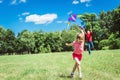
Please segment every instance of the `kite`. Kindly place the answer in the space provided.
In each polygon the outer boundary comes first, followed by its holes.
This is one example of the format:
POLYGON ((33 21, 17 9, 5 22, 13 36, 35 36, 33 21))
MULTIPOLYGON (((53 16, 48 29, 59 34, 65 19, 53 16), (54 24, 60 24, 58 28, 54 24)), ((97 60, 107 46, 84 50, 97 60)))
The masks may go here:
POLYGON ((71 23, 72 22, 76 22, 77 20, 77 18, 81 20, 80 23, 79 29, 80 28, 82 29, 86 27, 85 25, 86 25, 85 21, 82 19, 80 18, 83 17, 81 14, 75 15, 77 14, 70 14, 68 18, 68 22, 67 23, 69 27, 71 23))
POLYGON ((71 22, 76 22, 77 17, 76 14, 70 14, 69 18, 68 19, 68 24, 67 22, 68 26, 69 26, 71 22))
POLYGON ((68 21, 70 21, 75 22, 77 17, 76 14, 71 14, 69 18, 68 17, 68 21))

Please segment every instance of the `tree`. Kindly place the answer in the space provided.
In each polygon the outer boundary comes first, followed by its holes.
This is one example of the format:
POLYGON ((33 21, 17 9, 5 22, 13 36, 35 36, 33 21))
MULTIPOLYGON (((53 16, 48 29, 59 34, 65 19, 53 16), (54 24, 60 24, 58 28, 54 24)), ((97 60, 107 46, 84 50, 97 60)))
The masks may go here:
POLYGON ((45 44, 44 45, 44 41, 46 38, 45 33, 42 31, 38 31, 40 32, 33 32, 34 37, 35 41, 34 53, 35 52, 36 53, 43 52, 40 50, 44 50, 42 49, 45 44))
POLYGON ((28 51, 26 52, 30 53, 34 50, 35 44, 35 40, 33 34, 32 36, 32 32, 31 34, 28 30, 26 30, 22 31, 20 34, 19 32, 18 38, 19 39, 17 39, 20 44, 19 47, 22 47, 18 49, 18 53, 19 51, 23 53, 23 52, 28 51))
POLYGON ((76 28, 77 27, 73 25, 70 30, 67 31, 63 30, 61 34, 62 40, 62 51, 72 51, 73 49, 73 47, 68 47, 64 44, 66 43, 69 43, 74 41, 76 38, 76 34, 79 33, 75 30, 73 29, 77 29, 76 28), (74 28, 72 27, 76 27, 74 28))
POLYGON ((51 33, 46 33, 46 38, 44 42, 45 43, 45 47, 47 47, 49 45, 51 49, 52 52, 60 52, 62 49, 61 45, 62 47, 62 42, 61 33, 59 32, 49 32, 51 33))
POLYGON ((112 11, 112 22, 113 20, 112 24, 113 24, 110 29, 110 31, 114 33, 118 32, 119 33, 117 37, 120 37, 120 5, 118 8, 112 11))
POLYGON ((94 27, 95 25, 95 21, 96 23, 97 18, 95 13, 91 13, 91 14, 86 13, 84 14, 79 18, 82 20, 86 22, 86 28, 89 29, 94 27))
POLYGON ((9 53, 9 55, 13 54, 15 51, 14 47, 15 49, 15 38, 16 40, 14 32, 9 29, 6 30, 5 40, 4 40, 6 43, 6 47, 7 45, 6 50, 7 48, 7 53, 9 53))
POLYGON ((5 31, 1 25, 0 28, 0 54, 4 54, 7 50, 6 49, 6 44, 5 46, 6 42, 4 42, 5 38, 5 31))

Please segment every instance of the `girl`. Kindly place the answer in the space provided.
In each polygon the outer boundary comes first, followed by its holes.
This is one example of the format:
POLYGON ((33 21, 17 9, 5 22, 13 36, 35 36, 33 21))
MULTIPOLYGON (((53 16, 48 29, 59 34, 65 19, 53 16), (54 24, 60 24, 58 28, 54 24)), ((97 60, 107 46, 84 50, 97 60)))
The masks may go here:
POLYGON ((71 43, 66 43, 66 46, 74 46, 74 50, 72 55, 74 60, 75 60, 75 63, 72 71, 70 76, 73 77, 74 77, 74 73, 77 67, 78 71, 79 77, 82 78, 81 67, 80 63, 82 58, 82 55, 84 51, 84 38, 85 34, 84 36, 84 31, 82 28, 81 31, 82 33, 77 34, 76 40, 71 43))

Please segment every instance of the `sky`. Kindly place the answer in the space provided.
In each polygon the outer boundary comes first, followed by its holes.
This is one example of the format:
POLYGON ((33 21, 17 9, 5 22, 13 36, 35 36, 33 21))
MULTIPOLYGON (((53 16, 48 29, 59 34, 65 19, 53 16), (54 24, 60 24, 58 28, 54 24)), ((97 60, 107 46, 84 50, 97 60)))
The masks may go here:
MULTIPOLYGON (((0 0, 0 26, 2 26, 6 31, 6 29, 10 29, 16 34, 17 34, 22 31, 27 29, 28 30, 31 32, 38 31, 43 30, 41 31, 48 32, 61 31, 66 29, 69 28, 68 24, 67 24, 69 16, 69 15, 73 13, 77 15, 79 14, 90 13, 94 13, 98 14, 102 11, 108 12, 106 11, 111 11, 116 8, 120 5, 120 0, 0 0)), ((80 23, 80 22, 77 18, 76 22, 72 22, 78 24, 80 23)))

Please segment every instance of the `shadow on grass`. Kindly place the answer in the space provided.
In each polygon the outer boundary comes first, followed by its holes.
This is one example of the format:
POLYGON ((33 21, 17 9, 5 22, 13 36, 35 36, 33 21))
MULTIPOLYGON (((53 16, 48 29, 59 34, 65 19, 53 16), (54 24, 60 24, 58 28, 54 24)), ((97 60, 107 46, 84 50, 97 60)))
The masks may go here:
POLYGON ((74 77, 72 77, 69 75, 70 76, 62 74, 59 76, 62 78, 68 78, 74 80, 82 80, 82 78, 74 77))
POLYGON ((62 78, 73 78, 73 77, 65 75, 64 76, 63 74, 59 76, 62 78))

